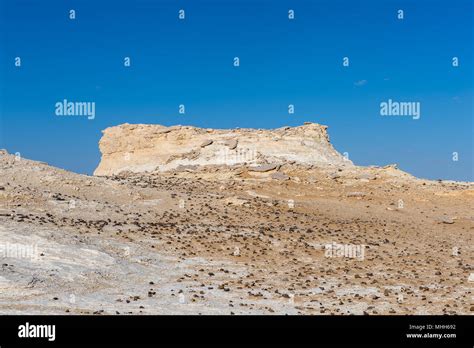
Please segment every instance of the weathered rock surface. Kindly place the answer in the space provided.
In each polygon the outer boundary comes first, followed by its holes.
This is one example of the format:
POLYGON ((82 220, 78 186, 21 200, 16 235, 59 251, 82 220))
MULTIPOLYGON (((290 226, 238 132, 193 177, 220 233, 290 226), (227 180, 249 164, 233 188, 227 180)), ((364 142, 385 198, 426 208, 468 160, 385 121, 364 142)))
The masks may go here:
POLYGON ((159 125, 125 124, 105 129, 99 145, 102 156, 101 162, 93 174, 100 176, 111 175, 126 171, 138 173, 142 172, 167 171, 176 168, 180 165, 226 165, 247 164, 258 165, 268 163, 282 164, 290 162, 321 166, 349 166, 353 164, 337 152, 330 143, 326 126, 313 123, 306 123, 302 126, 296 127, 286 127, 270 130, 240 129, 223 130, 205 129, 188 126, 179 126, 167 127, 159 125))
POLYGON ((287 175, 283 173, 279 172, 276 172, 271 174, 271 178, 276 180, 280 180, 284 181, 285 180, 289 180, 290 177, 287 175))
POLYGON ((261 172, 266 172, 271 171, 277 169, 277 165, 273 164, 263 164, 265 165, 254 166, 249 168, 250 171, 261 172))

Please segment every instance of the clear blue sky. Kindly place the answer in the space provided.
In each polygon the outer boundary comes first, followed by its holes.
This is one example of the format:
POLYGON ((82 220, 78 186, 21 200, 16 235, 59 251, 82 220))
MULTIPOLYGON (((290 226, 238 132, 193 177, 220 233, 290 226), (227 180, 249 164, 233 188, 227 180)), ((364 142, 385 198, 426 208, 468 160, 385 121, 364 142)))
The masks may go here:
POLYGON ((266 0, 164 0, 108 1, 76 0, 66 1, 0 0, 0 103, 1 119, 0 146, 27 158, 45 161, 53 165, 81 173, 92 173, 100 159, 98 144, 103 128, 123 123, 180 124, 219 128, 238 127, 271 128, 311 121, 328 125, 331 139, 338 152, 348 152, 351 160, 360 165, 399 163, 400 168, 420 177, 435 179, 473 180, 473 0, 374 1, 266 0), (55 115, 55 103, 66 100, 96 102, 96 116, 93 121, 83 117, 59 117, 55 115), (380 116, 380 102, 389 100, 421 102, 421 118, 380 116), (178 9, 186 9, 186 20, 178 20, 178 9), (178 114, 178 104, 186 104, 186 115, 178 114), (131 68, 123 67, 123 58, 131 57, 131 68), (350 58, 350 67, 343 67, 341 59, 346 56, 350 58), (288 9, 295 9, 295 20, 288 20, 288 9), (69 9, 76 10, 76 20, 69 20, 69 9), (233 67, 234 56, 240 57, 241 67, 233 67), (295 104, 295 115, 288 114, 288 104, 295 104), (453 56, 459 57, 459 68, 452 67, 453 56), (404 20, 397 20, 398 9, 404 9, 404 20), (21 68, 15 67, 15 57, 21 57, 21 68), (452 161, 452 152, 459 152, 459 161, 452 161))

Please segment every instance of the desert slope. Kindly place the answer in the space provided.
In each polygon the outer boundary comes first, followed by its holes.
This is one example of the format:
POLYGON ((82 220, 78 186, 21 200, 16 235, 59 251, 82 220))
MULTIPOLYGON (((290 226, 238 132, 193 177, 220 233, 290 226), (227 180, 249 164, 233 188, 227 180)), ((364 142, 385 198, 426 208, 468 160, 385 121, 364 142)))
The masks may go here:
MULTIPOLYGON (((359 167, 347 162, 324 144, 326 163, 321 157, 314 163, 311 155, 300 154, 299 161, 285 157, 306 146, 293 143, 293 150, 281 156, 269 144, 256 162, 212 163, 217 157, 200 152, 195 162, 183 162, 180 151, 177 157, 156 146, 158 140, 148 139, 153 171, 133 173, 131 169, 142 171, 148 147, 135 144, 136 156, 130 166, 112 156, 122 156, 127 142, 115 146, 105 134, 100 147, 107 150, 99 174, 118 171, 121 175, 85 176, 0 152, 0 233, 2 264, 0 271, 0 313, 73 314, 375 314, 468 314, 473 312, 474 184, 421 180, 392 167, 359 167), (343 246, 343 252, 328 253, 328 246, 343 246), (171 165, 164 170, 153 168, 167 162, 171 165)), ((192 146, 187 144, 184 154, 202 145, 201 140, 212 134, 211 141, 218 143, 229 139, 205 131, 192 146)), ((248 138, 254 137, 258 131, 249 131, 248 138)), ((321 131, 320 135, 323 145, 327 138, 321 131)))

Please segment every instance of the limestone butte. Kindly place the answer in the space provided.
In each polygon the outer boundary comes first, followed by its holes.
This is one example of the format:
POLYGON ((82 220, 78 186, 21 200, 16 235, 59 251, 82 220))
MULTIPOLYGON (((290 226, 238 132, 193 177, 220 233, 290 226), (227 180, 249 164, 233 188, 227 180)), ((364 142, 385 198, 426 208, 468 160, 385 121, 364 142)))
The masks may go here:
POLYGON ((298 127, 284 127, 270 130, 254 129, 232 129, 228 130, 206 129, 189 126, 177 126, 167 127, 159 125, 125 124, 105 129, 99 145, 102 156, 100 164, 93 174, 100 176, 118 174, 125 171, 137 173, 143 172, 168 171, 183 166, 224 165, 279 165, 290 162, 319 166, 349 166, 353 164, 336 151, 331 144, 327 132, 327 127, 314 123, 307 122, 303 125, 298 127))

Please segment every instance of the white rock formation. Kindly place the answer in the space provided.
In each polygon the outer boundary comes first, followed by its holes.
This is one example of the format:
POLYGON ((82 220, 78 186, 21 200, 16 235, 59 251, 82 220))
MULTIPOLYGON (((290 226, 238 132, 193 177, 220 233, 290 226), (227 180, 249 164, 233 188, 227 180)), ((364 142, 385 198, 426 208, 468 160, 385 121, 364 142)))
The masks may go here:
POLYGON ((221 165, 244 165, 281 164, 294 161, 301 164, 321 166, 352 166, 352 163, 336 151, 331 144, 325 126, 313 123, 306 123, 302 126, 296 127, 284 127, 272 130, 250 129, 239 129, 225 130, 205 129, 189 126, 177 126, 167 127, 159 125, 125 124, 105 129, 99 144, 102 155, 101 162, 93 174, 100 176, 114 175, 124 171, 139 172, 168 171, 181 166, 221 165))

